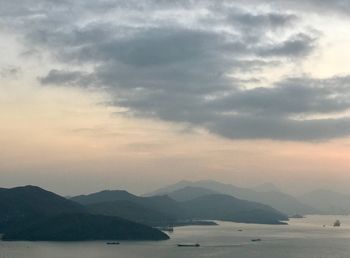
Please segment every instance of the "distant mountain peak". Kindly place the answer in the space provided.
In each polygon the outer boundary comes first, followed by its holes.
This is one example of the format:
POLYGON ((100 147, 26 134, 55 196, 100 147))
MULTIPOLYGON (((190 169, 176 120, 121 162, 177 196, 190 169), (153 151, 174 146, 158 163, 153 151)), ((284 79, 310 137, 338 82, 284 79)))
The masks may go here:
POLYGON ((101 202, 106 202, 118 200, 123 199, 135 198, 136 196, 124 190, 101 190, 103 191, 92 193, 93 194, 81 195, 70 198, 74 201, 85 205, 88 204, 96 203, 101 202))
POLYGON ((331 190, 323 189, 319 189, 312 191, 303 195, 299 197, 299 200, 319 210, 322 214, 333 215, 346 215, 350 214, 350 195, 349 195, 331 190))
POLYGON ((185 186, 185 187, 174 191, 168 194, 171 198, 177 201, 181 201, 180 202, 191 200, 200 197, 215 194, 217 194, 217 192, 206 188, 194 186, 185 186))
POLYGON ((313 214, 316 210, 312 207, 301 202, 294 197, 282 192, 275 186, 269 183, 261 186, 259 191, 255 189, 251 189, 237 186, 231 184, 210 180, 190 181, 184 180, 176 183, 159 189, 146 195, 147 196, 151 196, 165 194, 170 194, 174 192, 189 186, 202 188, 219 193, 230 195, 240 199, 256 202, 262 203, 270 206, 286 214, 292 215, 297 214, 313 214))
POLYGON ((26 185, 24 186, 20 186, 12 188, 10 189, 13 190, 18 190, 22 189, 33 190, 38 190, 47 191, 37 186, 31 185, 26 185))

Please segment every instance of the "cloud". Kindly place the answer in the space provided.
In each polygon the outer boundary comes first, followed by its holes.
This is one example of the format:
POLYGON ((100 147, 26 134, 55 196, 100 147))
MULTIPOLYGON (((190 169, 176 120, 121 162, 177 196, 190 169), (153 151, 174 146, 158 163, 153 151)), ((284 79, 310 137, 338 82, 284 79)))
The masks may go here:
POLYGON ((202 127, 213 133, 229 138, 315 141, 350 135, 349 116, 338 116, 349 109, 349 78, 345 76, 320 80, 301 76, 297 78, 284 78, 277 82, 261 85, 264 80, 270 82, 269 78, 257 79, 255 74, 268 68, 273 69, 292 64, 297 65, 317 50, 320 33, 301 22, 302 17, 290 1, 266 1, 265 5, 276 2, 288 8, 274 8, 274 3, 267 8, 229 1, 220 1, 214 6, 211 1, 172 1, 150 0, 146 1, 85 1, 61 2, 58 6, 52 1, 41 1, 30 8, 10 6, 8 15, 18 16, 17 22, 2 20, 7 25, 22 33, 24 42, 28 48, 40 48, 59 61, 62 68, 52 67, 50 73, 39 76, 40 81, 44 86, 57 85, 101 88, 110 95, 114 105, 126 108, 130 115, 183 123, 195 127, 202 127), (259 87, 247 88, 247 83, 258 83, 259 87))
POLYGON ((54 70, 50 70, 48 74, 44 77, 38 78, 42 85, 43 84, 67 85, 71 85, 69 86, 75 85, 80 87, 84 87, 89 86, 90 82, 89 74, 83 72, 75 71, 71 71, 52 69, 54 70))
POLYGON ((286 7, 307 11, 320 12, 320 11, 325 12, 330 12, 343 14, 347 16, 349 15, 350 11, 350 2, 346 0, 335 0, 331 1, 323 0, 311 0, 307 1, 297 0, 271 0, 270 2, 279 4, 286 7))
POLYGON ((314 46, 316 39, 313 37, 309 35, 303 34, 305 33, 301 33, 297 35, 294 35, 285 41, 271 46, 267 46, 259 50, 258 51, 260 55, 265 56, 278 56, 283 57, 287 56, 292 57, 301 57, 306 56, 313 50, 315 46, 314 46))
POLYGON ((15 78, 21 73, 21 69, 20 67, 8 65, 0 68, 0 78, 15 78))

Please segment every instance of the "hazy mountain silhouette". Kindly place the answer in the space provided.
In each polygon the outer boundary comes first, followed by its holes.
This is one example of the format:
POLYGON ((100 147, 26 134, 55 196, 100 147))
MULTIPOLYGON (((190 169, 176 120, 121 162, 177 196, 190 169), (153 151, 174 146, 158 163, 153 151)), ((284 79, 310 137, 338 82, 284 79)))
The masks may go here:
POLYGON ((181 206, 177 202, 166 195, 161 195, 149 197, 143 197, 137 196, 125 191, 115 190, 105 190, 100 192, 94 193, 87 195, 77 196, 70 199, 81 204, 88 205, 93 207, 97 207, 97 205, 92 206, 92 204, 101 204, 98 206, 100 210, 104 204, 105 208, 105 213, 108 205, 111 209, 114 201, 115 205, 117 205, 120 203, 116 201, 128 201, 135 205, 128 208, 144 209, 153 210, 151 211, 161 213, 166 216, 174 218, 180 219, 184 217, 185 212, 181 206))
POLYGON ((217 194, 217 192, 205 188, 188 186, 178 190, 168 193, 168 196, 175 200, 180 202, 187 201, 198 198, 199 197, 210 195, 217 194))
POLYGON ((249 223, 276 224, 284 220, 288 220, 287 216, 268 206, 258 203, 238 199, 228 195, 218 194, 207 195, 182 203, 193 219, 206 219, 230 221, 249 223))
MULTIPOLYGON (((162 187, 154 191, 144 194, 144 196, 151 196, 162 195, 166 195, 175 191, 182 189, 186 187, 198 187, 203 188, 198 184, 195 183, 197 182, 193 182, 188 180, 182 180, 178 182, 173 184, 162 187)), ((209 188, 208 190, 210 190, 209 188)))
POLYGON ((87 208, 75 202, 66 199, 58 195, 35 186, 26 186, 9 189, 0 188, 0 232, 4 233, 3 238, 6 240, 83 240, 117 239, 133 239, 137 240, 142 239, 154 240, 167 239, 166 235, 155 229, 116 217, 97 216, 89 214, 87 208))
POLYGON ((195 187, 205 188, 212 191, 219 193, 230 195, 237 198, 241 199, 265 204, 270 206, 285 214, 289 215, 300 214, 314 214, 318 212, 316 209, 306 204, 301 202, 296 198, 287 194, 277 191, 258 192, 251 189, 238 187, 230 184, 226 184, 214 181, 198 181, 194 182, 188 181, 180 181, 178 183, 161 188, 145 195, 149 196, 161 194, 170 194, 175 191, 188 186, 195 187))
POLYGON ((350 195, 343 194, 333 191, 329 190, 325 190, 319 189, 321 190, 316 190, 305 194, 299 197, 299 200, 319 210, 321 214, 334 215, 346 215, 350 214, 350 195))
POLYGON ((214 191, 196 187, 186 187, 172 193, 172 194, 182 200, 187 199, 186 201, 176 201, 165 195, 149 197, 139 197, 123 191, 103 191, 89 195, 84 195, 83 198, 79 197, 72 198, 72 200, 78 201, 82 200, 82 203, 88 203, 87 208, 92 212, 96 214, 115 215, 152 225, 162 225, 165 221, 169 221, 173 224, 180 224, 184 221, 190 221, 196 219, 202 219, 215 220, 219 219, 240 222, 278 224, 282 220, 288 219, 286 216, 268 206, 257 203, 240 200, 228 195, 218 194, 213 194, 214 191), (201 210, 202 217, 196 212, 197 208, 201 210), (220 202, 224 206, 218 206, 220 202), (97 199, 102 202, 96 203, 97 199), (216 209, 214 214, 212 209, 216 209), (155 221, 156 217, 160 221, 155 221), (110 201, 105 202, 106 198, 110 201), (189 194, 186 198, 185 194, 189 194), (91 200, 88 199, 91 195, 91 200))

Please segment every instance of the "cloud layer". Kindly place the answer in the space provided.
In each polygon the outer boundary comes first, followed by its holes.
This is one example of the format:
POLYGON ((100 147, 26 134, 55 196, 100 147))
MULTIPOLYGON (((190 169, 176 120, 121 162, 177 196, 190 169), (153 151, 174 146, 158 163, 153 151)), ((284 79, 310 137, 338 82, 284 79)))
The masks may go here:
POLYGON ((49 53, 51 57, 60 63, 60 67, 51 67, 49 73, 37 76, 43 85, 62 85, 66 87, 90 87, 108 92, 114 105, 127 108, 129 115, 160 119, 173 122, 185 123, 191 126, 204 128, 213 133, 233 139, 264 139, 310 141, 343 137, 350 134, 350 117, 345 114, 350 107, 350 77, 342 76, 325 79, 315 79, 302 74, 277 78, 265 71, 288 66, 297 67, 300 63, 318 50, 318 43, 322 33, 304 21, 305 14, 302 9, 313 11, 316 15, 322 12, 334 12, 344 16, 350 5, 344 1, 267 1, 254 3, 219 1, 214 5, 212 1, 165 1, 159 0, 137 1, 57 1, 48 1, 24 1, 21 5, 16 1, 6 2, 1 14, 1 23, 22 36, 22 41, 28 51, 40 50, 49 53))

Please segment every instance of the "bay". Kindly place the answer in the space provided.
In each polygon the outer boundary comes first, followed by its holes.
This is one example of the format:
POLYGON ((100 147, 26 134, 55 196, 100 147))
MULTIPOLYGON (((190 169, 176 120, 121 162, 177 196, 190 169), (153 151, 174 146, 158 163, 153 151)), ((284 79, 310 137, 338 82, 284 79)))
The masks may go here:
POLYGON ((175 228, 174 233, 169 233, 171 239, 167 241, 151 242, 120 242, 120 245, 106 245, 106 241, 78 242, 6 242, 0 241, 0 258, 129 258, 158 258, 197 257, 226 258, 230 257, 243 258, 327 258, 348 258, 350 253, 350 216, 308 216, 302 219, 292 219, 288 225, 267 225, 245 224, 226 222, 218 222, 219 226, 192 226, 175 228), (177 243, 199 243, 201 247, 177 247, 177 243), (333 224, 336 219, 340 219, 342 226, 334 229, 333 224), (250 241, 258 238, 262 240, 257 242, 250 241))

